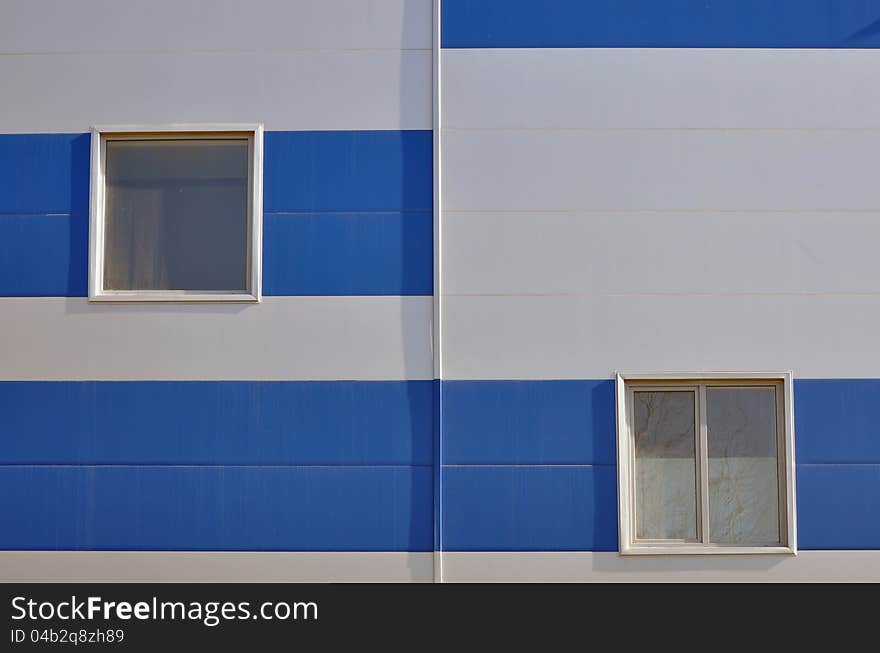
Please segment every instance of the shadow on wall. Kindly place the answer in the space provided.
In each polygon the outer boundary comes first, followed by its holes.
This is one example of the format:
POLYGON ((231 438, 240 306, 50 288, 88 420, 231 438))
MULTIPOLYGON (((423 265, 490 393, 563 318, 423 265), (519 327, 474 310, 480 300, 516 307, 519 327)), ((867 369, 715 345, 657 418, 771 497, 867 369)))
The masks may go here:
POLYGON ((71 296, 80 296, 88 293, 89 207, 90 145, 90 134, 82 134, 72 138, 70 150, 70 173, 69 198, 70 214, 68 218, 69 232, 69 247, 66 295, 71 296))
MULTIPOLYGON (((736 573, 769 571, 791 557, 787 555, 760 555, 646 556, 592 555, 592 569, 597 572, 617 574, 621 576, 620 580, 626 580, 625 576, 631 575, 638 580, 643 580, 645 574, 668 574, 670 579, 681 580, 682 574, 688 576, 710 573, 727 572, 736 573)), ((619 546, 617 523, 618 517, 618 503, 616 475, 617 465, 614 461, 615 475, 612 492, 607 491, 607 486, 602 484, 598 475, 594 475, 594 496, 596 500, 596 510, 594 514, 594 533, 599 534, 613 522, 615 535, 607 541, 614 546, 606 549, 602 548, 605 538, 596 536, 597 550, 617 551, 619 546), (613 515, 609 515, 603 510, 606 505, 613 515)), ((611 451, 616 451, 616 422, 610 429, 607 420, 607 411, 597 410, 598 406, 615 406, 615 381, 609 381, 597 385, 592 391, 594 446, 594 457, 603 449, 602 440, 609 437, 614 438, 611 451)))
POLYGON ((592 569, 597 572, 621 574, 620 580, 626 580, 625 575, 631 575, 640 579, 646 574, 668 574, 670 579, 680 580, 684 577, 706 573, 728 572, 741 574, 751 572, 767 572, 792 557, 785 555, 762 555, 758 556, 748 555, 658 556, 623 556, 593 555, 592 560, 592 569))
MULTIPOLYGON (((877 19, 851 35, 845 39, 844 43, 858 47, 861 42, 872 37, 876 37, 880 32, 880 19, 877 19)), ((862 47, 871 47, 866 44, 862 43, 862 47)))
MULTIPOLYGON (((412 147, 409 139, 401 142, 403 150, 401 161, 401 198, 399 204, 403 216, 399 223, 402 231, 399 241, 401 249, 400 269, 402 277, 400 287, 406 287, 406 276, 420 275, 426 262, 419 259, 424 251, 431 252, 430 270, 433 270, 433 229, 426 230, 420 227, 425 207, 433 207, 433 198, 423 198, 424 188, 433 189, 433 148, 412 147), (425 237, 432 239, 430 247, 413 247, 412 244, 425 237), (424 156, 431 157, 429 165, 425 165, 424 156), (425 174, 431 174, 426 186, 425 174)), ((436 488, 433 480, 436 450, 433 444, 435 438, 439 438, 439 392, 432 393, 434 416, 432 433, 419 432, 422 427, 417 417, 420 413, 417 403, 423 395, 411 389, 408 394, 412 451, 422 450, 416 440, 430 437, 432 456, 430 474, 419 473, 418 467, 411 468, 412 486, 410 512, 410 547, 421 540, 426 527, 436 550, 439 531, 433 508, 436 488), (427 507, 423 503, 424 495, 417 490, 419 482, 424 482, 426 477, 431 484, 427 494, 430 501, 427 507)), ((433 347, 431 330, 423 328, 423 311, 418 307, 416 298, 401 298, 400 313, 404 369, 408 381, 422 366, 423 357, 432 355, 433 347)), ((401 25, 401 47, 423 42, 432 47, 432 25, 433 0, 422 0, 418 2, 404 2, 401 25)), ((415 90, 407 87, 413 78, 409 71, 419 60, 411 50, 400 49, 400 64, 399 118, 401 126, 424 125, 430 130, 433 116, 411 115, 424 104, 408 101, 415 90)), ((426 86, 431 90, 434 84, 430 83, 426 86)), ((426 106, 433 106, 430 99, 426 106)))
POLYGON ((615 381, 605 381, 595 385, 591 391, 590 401, 592 416, 592 450, 593 472, 592 476, 593 522, 593 549, 599 551, 616 550, 618 546, 618 510, 616 464, 616 424, 614 420, 615 412, 615 381), (595 464, 598 461, 610 461, 610 465, 595 464))

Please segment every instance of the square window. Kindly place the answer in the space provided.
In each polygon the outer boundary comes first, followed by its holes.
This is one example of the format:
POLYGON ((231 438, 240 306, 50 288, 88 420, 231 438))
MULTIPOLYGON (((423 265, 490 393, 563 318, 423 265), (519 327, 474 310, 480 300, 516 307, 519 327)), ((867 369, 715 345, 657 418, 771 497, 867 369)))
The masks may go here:
POLYGON ((731 374, 617 374, 619 518, 620 552, 625 554, 710 553, 796 553, 791 373, 731 374))
POLYGON ((90 262, 90 300, 98 301, 260 301, 260 255, 262 212, 262 127, 258 125, 217 125, 207 126, 94 128, 92 135, 90 262))

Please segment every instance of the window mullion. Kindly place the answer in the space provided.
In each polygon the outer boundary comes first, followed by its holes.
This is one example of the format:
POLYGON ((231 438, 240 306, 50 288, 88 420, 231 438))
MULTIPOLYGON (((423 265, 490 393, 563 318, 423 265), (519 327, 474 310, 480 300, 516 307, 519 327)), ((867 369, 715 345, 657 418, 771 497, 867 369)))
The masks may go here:
POLYGON ((699 436, 697 450, 699 477, 699 504, 701 528, 700 536, 703 544, 710 543, 708 494, 709 490, 708 453, 708 433, 706 399, 706 385, 702 384, 698 386, 699 426, 699 436))

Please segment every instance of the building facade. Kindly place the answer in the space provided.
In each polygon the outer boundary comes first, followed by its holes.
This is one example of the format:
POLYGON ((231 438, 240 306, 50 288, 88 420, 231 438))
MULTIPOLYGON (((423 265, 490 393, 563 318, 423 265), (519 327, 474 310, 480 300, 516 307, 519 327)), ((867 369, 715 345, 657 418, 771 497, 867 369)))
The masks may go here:
POLYGON ((0 5, 0 501, 0 578, 7 580, 421 581, 880 580, 880 348, 880 294, 875 241, 880 234, 880 53, 880 2, 866 1, 510 0, 141 1, 125 3, 4 0, 0 5), (200 277, 191 296, 173 281, 213 267, 243 281, 200 277), (167 229, 171 214, 191 221, 186 233, 167 229), (218 215, 242 219, 217 236, 218 215), (193 151, 161 149, 183 139, 193 151))

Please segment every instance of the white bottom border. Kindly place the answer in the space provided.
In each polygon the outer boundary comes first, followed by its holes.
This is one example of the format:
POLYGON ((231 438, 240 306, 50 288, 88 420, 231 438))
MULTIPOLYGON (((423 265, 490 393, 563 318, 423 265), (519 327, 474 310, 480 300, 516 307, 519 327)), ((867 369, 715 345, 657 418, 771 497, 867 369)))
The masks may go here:
MULTIPOLYGON (((390 582, 432 582, 434 578, 434 555, 430 552, 154 552, 132 551, 1 551, 0 556, 0 582, 390 582)), ((442 554, 443 582, 855 582, 880 582, 880 550, 876 551, 800 551, 797 556, 742 555, 722 556, 622 556, 613 552, 446 552, 442 554)))
POLYGON ((200 552, 118 551, 1 551, 0 556, 0 582, 181 582, 185 583, 218 582, 433 582, 433 554, 429 552, 200 552))
POLYGON ((449 582, 844 582, 880 582, 880 551, 839 551, 801 551, 795 556, 765 555, 659 556, 622 556, 615 552, 456 552, 444 553, 444 581, 449 582))

